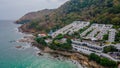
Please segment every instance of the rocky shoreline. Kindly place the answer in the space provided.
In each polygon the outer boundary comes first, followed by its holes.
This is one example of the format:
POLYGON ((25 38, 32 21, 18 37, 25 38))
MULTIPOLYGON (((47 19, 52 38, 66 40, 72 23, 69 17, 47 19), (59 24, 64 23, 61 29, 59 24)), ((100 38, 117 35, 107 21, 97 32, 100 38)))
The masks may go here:
MULTIPOLYGON (((88 56, 82 53, 79 52, 76 52, 76 51, 61 51, 61 50, 52 50, 52 49, 50 49, 49 47, 45 47, 39 44, 38 44, 35 41, 33 41, 34 40, 33 37, 31 38, 31 37, 30 38, 28 36, 27 39, 29 39, 29 40, 27 40, 23 38, 23 39, 19 40, 19 42, 27 42, 28 43, 28 42, 31 43, 32 46, 36 47, 41 50, 42 53, 38 53, 38 55, 42 56, 44 53, 48 53, 51 54, 54 58, 57 58, 59 55, 69 59, 77 61, 79 64, 82 65, 83 68, 107 68, 107 67, 104 67, 100 65, 93 61, 91 61, 88 59, 88 56), (43 54, 42 54, 43 53, 43 54)), ((24 31, 22 31, 22 34, 24 31)), ((24 32, 28 34, 27 32, 24 32)), ((21 30, 19 29, 20 32, 21 30)))
POLYGON ((106 68, 102 66, 93 61, 90 61, 88 58, 88 56, 78 52, 70 51, 72 52, 68 51, 64 51, 56 50, 51 50, 50 48, 46 47, 45 48, 43 51, 46 53, 49 53, 54 56, 59 56, 59 55, 69 58, 69 59, 77 61, 78 63, 82 65, 83 68, 106 68))
MULTIPOLYGON (((42 53, 48 53, 51 54, 54 58, 57 58, 59 55, 69 59, 77 61, 79 64, 82 65, 83 68, 107 68, 107 67, 104 67, 96 63, 97 62, 91 61, 88 59, 88 56, 82 53, 79 52, 76 52, 76 51, 61 51, 61 50, 52 50, 52 49, 50 49, 49 47, 44 47, 41 45, 34 42, 32 43, 32 46, 34 46, 38 48, 42 51, 42 53)), ((40 54, 41 54, 41 53, 40 54)))

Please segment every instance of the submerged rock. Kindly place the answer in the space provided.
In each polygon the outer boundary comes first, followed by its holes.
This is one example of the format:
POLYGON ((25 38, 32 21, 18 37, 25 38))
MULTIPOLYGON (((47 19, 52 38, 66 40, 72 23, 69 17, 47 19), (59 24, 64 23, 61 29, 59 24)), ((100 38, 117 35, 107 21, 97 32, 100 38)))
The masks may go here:
POLYGON ((43 55, 40 51, 38 54, 39 56, 43 56, 43 55))
POLYGON ((22 46, 14 46, 17 48, 22 48, 22 46))

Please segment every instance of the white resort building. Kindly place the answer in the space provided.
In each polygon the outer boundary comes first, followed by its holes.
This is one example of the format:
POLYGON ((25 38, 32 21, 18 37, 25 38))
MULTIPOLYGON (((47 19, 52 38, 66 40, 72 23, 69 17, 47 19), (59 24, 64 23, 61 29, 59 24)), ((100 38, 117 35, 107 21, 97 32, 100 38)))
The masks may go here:
MULTIPOLYGON (((114 52, 116 53, 111 53, 107 54, 103 53, 103 48, 105 47, 105 43, 104 46, 101 46, 101 42, 96 42, 102 40, 103 40, 104 35, 108 34, 106 35, 108 35, 108 40, 105 41, 113 42, 115 41, 115 37, 116 31, 115 29, 112 29, 113 25, 107 24, 94 24, 90 25, 90 22, 78 21, 74 21, 74 22, 62 28, 51 34, 52 38, 55 38, 57 35, 62 34, 63 34, 63 35, 68 33, 69 34, 73 34, 75 32, 80 31, 78 30, 83 29, 83 31, 85 26, 86 27, 88 28, 87 29, 85 28, 86 30, 81 33, 80 32, 80 36, 84 39, 87 39, 81 42, 76 39, 77 40, 73 40, 72 38, 72 45, 73 49, 79 52, 89 55, 92 53, 94 53, 100 56, 107 57, 105 58, 110 58, 112 60, 116 61, 120 61, 120 59, 115 59, 117 58, 115 57, 120 58, 117 56, 120 55, 120 53, 114 52), (86 26, 90 26, 91 27, 88 27, 86 26), (118 55, 114 55, 117 54, 118 54, 118 55)), ((119 51, 120 51, 120 48, 118 47, 117 47, 119 51)))
POLYGON ((81 52, 85 54, 90 55, 92 53, 101 53, 103 51, 103 47, 97 45, 93 45, 89 43, 85 42, 81 42, 74 40, 72 40, 72 43, 73 49, 79 51, 77 52, 81 52))
POLYGON ((108 39, 110 42, 114 42, 115 34, 115 29, 111 29, 113 25, 108 25, 110 24, 104 25, 106 24, 92 24, 89 28, 82 33, 81 36, 87 39, 90 39, 95 38, 97 40, 102 40, 103 39, 103 35, 108 34, 109 33, 109 38, 108 39), (86 34, 90 31, 91 31, 87 36, 86 34), (110 33, 108 32, 110 31, 110 33))
POLYGON ((116 41, 115 40, 115 36, 116 30, 114 29, 110 29, 109 32, 109 40, 107 41, 112 42, 116 41))
POLYGON ((66 33, 71 34, 79 30, 80 29, 82 29, 90 24, 90 22, 78 21, 74 21, 74 22, 58 30, 52 34, 52 36, 54 39, 57 35, 62 34, 68 34, 66 33))

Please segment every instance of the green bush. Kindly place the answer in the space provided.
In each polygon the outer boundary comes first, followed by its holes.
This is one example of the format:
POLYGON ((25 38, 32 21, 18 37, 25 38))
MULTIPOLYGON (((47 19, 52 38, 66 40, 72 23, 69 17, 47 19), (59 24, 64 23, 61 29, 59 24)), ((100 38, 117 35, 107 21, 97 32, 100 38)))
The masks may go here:
POLYGON ((100 63, 100 57, 97 55, 93 53, 91 53, 89 57, 89 59, 97 62, 98 63, 100 63))
POLYGON ((103 40, 105 40, 103 41, 108 40, 108 34, 104 34, 106 35, 103 35, 103 40))
POLYGON ((60 34, 54 38, 59 40, 63 38, 65 36, 61 34, 60 34))
POLYGON ((35 39, 36 42, 45 46, 47 46, 47 44, 43 38, 37 37, 35 39))
POLYGON ((120 30, 117 34, 116 32, 115 41, 115 42, 120 43, 120 30))
POLYGON ((68 42, 64 43, 59 42, 58 38, 56 41, 55 38, 52 42, 52 45, 51 43, 50 48, 56 50, 54 49, 58 49, 71 50, 72 48, 71 42, 72 43, 71 39, 67 39, 66 41, 68 42))
POLYGON ((113 61, 106 58, 101 58, 100 64, 107 67, 113 68, 117 67, 117 63, 113 61))
POLYGON ((117 51, 116 47, 112 46, 107 46, 103 48, 103 52, 105 53, 117 51))
POLYGON ((89 59, 95 61, 103 66, 105 66, 109 68, 117 68, 117 63, 116 62, 106 58, 102 57, 99 56, 93 53, 92 53, 89 55, 89 59))

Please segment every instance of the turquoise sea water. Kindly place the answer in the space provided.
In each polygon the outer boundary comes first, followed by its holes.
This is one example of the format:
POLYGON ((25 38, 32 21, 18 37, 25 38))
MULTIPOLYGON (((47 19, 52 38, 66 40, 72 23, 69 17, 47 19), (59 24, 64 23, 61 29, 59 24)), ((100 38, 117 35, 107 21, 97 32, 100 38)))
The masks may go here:
POLYGON ((48 55, 44 56, 39 56, 36 54, 37 50, 33 47, 30 47, 30 45, 26 43, 22 43, 12 42, 12 43, 9 41, 13 41, 21 38, 25 35, 23 34, 22 34, 18 32, 17 31, 17 27, 20 26, 12 23, 14 22, 10 21, 0 21, 0 68, 77 68, 77 65, 74 65, 72 62, 68 61, 60 61, 56 59, 53 59, 49 58, 49 56, 48 55), (20 45, 26 48, 23 49, 18 49, 14 47, 17 46, 20 45))

